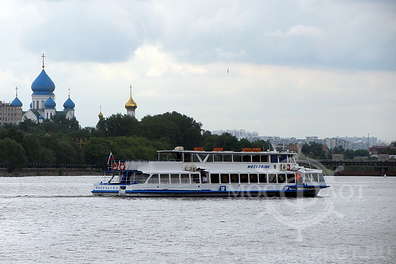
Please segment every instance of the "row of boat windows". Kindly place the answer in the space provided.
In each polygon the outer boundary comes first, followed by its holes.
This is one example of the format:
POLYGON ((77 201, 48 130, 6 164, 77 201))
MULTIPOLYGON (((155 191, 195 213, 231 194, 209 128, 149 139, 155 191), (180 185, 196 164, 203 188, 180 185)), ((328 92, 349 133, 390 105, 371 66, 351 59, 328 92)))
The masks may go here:
MULTIPOLYGON (((198 184, 202 183, 225 184, 229 184, 233 183, 237 184, 241 183, 246 184, 250 184, 283 183, 296 183, 296 178, 295 174, 282 174, 284 173, 276 174, 210 174, 208 178, 208 176, 202 176, 198 174, 154 174, 148 179, 147 184, 198 184)), ((323 174, 308 174, 305 178, 305 182, 324 182, 323 174)), ((145 183, 146 174, 141 175, 136 175, 135 182, 140 183, 145 183)), ((303 179, 299 178, 297 183, 301 183, 303 179)))
POLYGON ((210 154, 188 153, 158 153, 158 161, 171 161, 194 162, 261 162, 282 163, 295 162, 293 155, 289 154, 235 154, 210 154))

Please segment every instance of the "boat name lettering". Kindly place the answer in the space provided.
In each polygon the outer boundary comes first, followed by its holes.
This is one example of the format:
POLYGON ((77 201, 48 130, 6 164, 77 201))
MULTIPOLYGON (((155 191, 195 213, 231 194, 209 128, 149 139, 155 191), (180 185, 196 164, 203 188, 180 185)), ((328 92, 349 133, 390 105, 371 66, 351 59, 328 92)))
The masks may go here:
POLYGON ((247 168, 253 169, 262 168, 270 168, 270 165, 248 165, 247 168))

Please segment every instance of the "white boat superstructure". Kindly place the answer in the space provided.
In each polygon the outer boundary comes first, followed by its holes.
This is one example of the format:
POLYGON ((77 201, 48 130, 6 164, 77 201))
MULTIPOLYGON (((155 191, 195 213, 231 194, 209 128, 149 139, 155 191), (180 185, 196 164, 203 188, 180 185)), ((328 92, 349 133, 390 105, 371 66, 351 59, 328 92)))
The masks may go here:
POLYGON ((95 185, 92 191, 93 195, 142 196, 150 197, 157 196, 215 196, 219 197, 230 196, 316 196, 320 189, 327 187, 321 170, 305 168, 297 165, 294 152, 260 151, 256 149, 245 149, 239 152, 231 151, 222 151, 184 150, 178 147, 174 150, 164 150, 158 151, 158 161, 131 161, 119 162, 120 166, 115 166, 110 170, 112 177, 95 185))

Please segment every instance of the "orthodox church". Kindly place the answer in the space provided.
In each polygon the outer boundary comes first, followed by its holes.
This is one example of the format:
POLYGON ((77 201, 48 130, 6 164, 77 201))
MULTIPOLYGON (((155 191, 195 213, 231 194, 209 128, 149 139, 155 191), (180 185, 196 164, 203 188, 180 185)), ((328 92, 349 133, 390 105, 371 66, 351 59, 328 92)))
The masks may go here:
MULTIPOLYGON (((55 84, 47 74, 44 68, 45 68, 44 59, 45 57, 43 53, 42 58, 42 70, 33 82, 31 86, 32 92, 32 101, 30 104, 30 109, 22 114, 22 120, 20 121, 30 120, 36 123, 40 123, 44 120, 48 120, 52 118, 57 115, 63 115, 69 120, 75 118, 75 113, 74 111, 75 105, 70 96, 70 89, 69 94, 63 105, 63 111, 56 111, 55 94, 54 95, 55 88, 55 84)), ((9 105, 22 108, 22 102, 17 97, 9 105)))
MULTIPOLYGON (((125 104, 124 106, 127 112, 126 115, 132 117, 136 118, 135 113, 136 107, 137 109, 137 104, 132 97, 132 85, 130 85, 130 94, 129 98, 125 104)), ((101 110, 101 105, 100 107, 100 111, 98 115, 99 119, 99 120, 104 119, 104 116, 101 110)))
POLYGON ((132 95, 132 85, 130 85, 130 95, 128 100, 125 105, 126 111, 127 109, 127 114, 128 116, 135 117, 135 111, 137 107, 137 105, 135 101, 133 100, 132 95))

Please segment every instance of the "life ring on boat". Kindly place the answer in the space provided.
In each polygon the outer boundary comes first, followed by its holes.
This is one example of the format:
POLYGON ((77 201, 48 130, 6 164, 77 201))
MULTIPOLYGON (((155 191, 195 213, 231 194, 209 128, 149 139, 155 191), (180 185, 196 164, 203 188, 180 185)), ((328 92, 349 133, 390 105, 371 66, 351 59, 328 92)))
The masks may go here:
POLYGON ((290 171, 291 169, 291 165, 289 164, 287 164, 287 170, 290 171))
POLYGON ((287 169, 287 165, 286 164, 282 164, 281 168, 282 170, 286 170, 287 169))
POLYGON ((118 168, 118 164, 115 162, 113 162, 112 167, 113 170, 117 170, 118 168))
POLYGON ((119 170, 125 170, 125 163, 123 162, 121 162, 119 166, 119 170))

